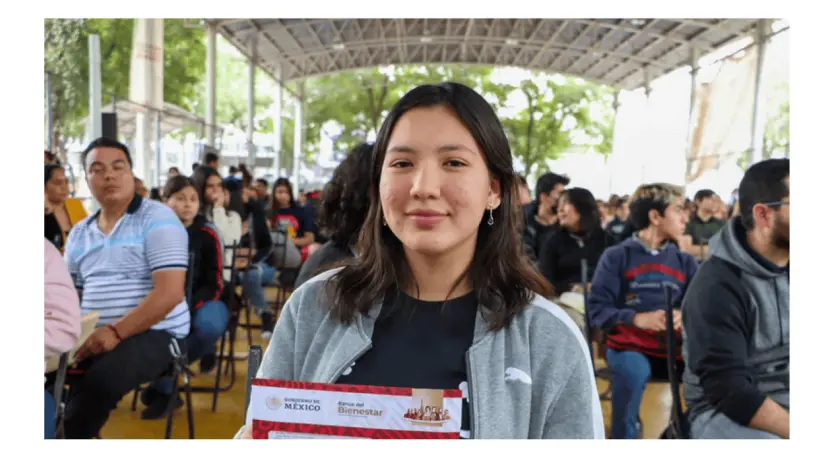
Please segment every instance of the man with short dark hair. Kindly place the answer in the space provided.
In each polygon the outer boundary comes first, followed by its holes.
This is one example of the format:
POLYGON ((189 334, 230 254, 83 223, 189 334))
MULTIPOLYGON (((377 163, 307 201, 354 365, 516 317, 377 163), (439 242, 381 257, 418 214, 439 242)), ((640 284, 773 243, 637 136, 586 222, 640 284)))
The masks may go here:
POLYGON ((172 338, 182 340, 189 334, 190 316, 184 295, 188 258, 188 236, 181 222, 170 208, 158 202, 145 199, 136 194, 131 158, 125 145, 111 139, 101 138, 92 142, 81 155, 88 185, 101 210, 73 226, 66 244, 65 259, 81 298, 81 314, 99 313, 98 327, 76 353, 78 376, 72 385, 66 411, 65 431, 68 438, 92 438, 97 435, 120 399, 140 384, 154 380, 168 368, 172 359, 169 348, 172 338))
POLYGON ((168 178, 171 178, 181 174, 178 168, 173 166, 168 169, 168 175, 167 173, 168 178))
MULTIPOLYGON (((667 327, 664 287, 671 288, 673 302, 680 301, 697 268, 696 260, 682 251, 679 245, 687 220, 682 208, 684 190, 671 184, 656 183, 643 185, 637 189, 629 206, 630 218, 634 227, 639 228, 630 238, 604 251, 594 272, 587 308, 591 327, 605 331, 606 360, 611 373, 612 386, 611 413, 611 439, 636 439, 639 432, 639 412, 643 395, 650 377, 667 377, 667 356, 661 338, 667 327)), ((681 316, 678 310, 673 311, 673 327, 678 332, 681 327, 681 316)))
POLYGON ((536 200, 523 207, 524 225, 523 242, 526 255, 533 263, 537 263, 540 248, 545 238, 551 234, 557 226, 556 208, 560 195, 571 180, 567 177, 550 172, 543 175, 538 179, 536 187, 536 200))
POLYGON ((691 246, 688 252, 699 260, 706 258, 707 254, 707 245, 709 240, 724 227, 725 221, 721 220, 714 215, 717 209, 718 205, 717 199, 718 195, 711 190, 707 189, 702 189, 697 192, 694 197, 694 202, 696 207, 696 211, 689 221, 686 230, 685 234, 691 237, 691 246))
POLYGON ((615 200, 611 199, 609 206, 611 204, 614 217, 607 225, 605 229, 612 238, 615 243, 620 243, 632 236, 633 230, 632 224, 629 220, 630 213, 629 206, 629 202, 623 198, 617 196, 615 200))
POLYGON ((212 169, 218 170, 219 164, 219 157, 216 153, 210 152, 205 154, 204 159, 204 164, 209 167, 214 168, 212 169))
POLYGON ((271 207, 272 203, 271 196, 269 193, 269 184, 267 180, 263 178, 257 178, 254 185, 255 189, 257 198, 264 206, 267 212, 271 211, 271 207))
POLYGON ((789 438, 790 385, 789 380, 789 294, 790 176, 788 159, 771 159, 756 164, 746 171, 739 188, 741 217, 732 218, 710 242, 710 258, 702 264, 682 303, 685 371, 684 376, 684 391, 693 438, 769 439, 789 438))

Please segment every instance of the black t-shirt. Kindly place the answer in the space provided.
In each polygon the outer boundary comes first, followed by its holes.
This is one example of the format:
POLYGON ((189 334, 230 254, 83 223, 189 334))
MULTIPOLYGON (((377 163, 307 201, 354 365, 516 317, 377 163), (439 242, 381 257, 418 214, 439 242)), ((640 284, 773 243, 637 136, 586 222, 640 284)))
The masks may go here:
POLYGON ((274 210, 271 223, 272 230, 277 231, 282 231, 286 233, 290 227, 296 237, 302 237, 307 233, 311 233, 315 234, 317 231, 312 216, 311 211, 305 208, 299 207, 291 207, 274 210))
MULTIPOLYGON (((371 348, 336 381, 341 384, 348 384, 429 389, 460 389, 467 380, 467 370, 466 353, 472 344, 477 308, 477 300, 473 292, 445 303, 416 300, 405 294, 387 295, 374 328, 371 348)), ((462 403, 461 431, 470 431, 469 403, 465 398, 462 403)))
POLYGON ((599 260, 602 254, 612 243, 612 237, 598 227, 584 238, 578 239, 571 234, 566 228, 561 228, 550 236, 544 243, 540 252, 539 267, 542 274, 552 285, 557 296, 571 289, 573 285, 581 282, 581 259, 586 258, 588 265, 588 279, 592 279, 599 260))
POLYGON ((724 221, 712 216, 709 220, 704 221, 697 215, 693 216, 686 226, 686 233, 692 237, 693 243, 695 245, 707 245, 709 240, 724 227, 726 221, 724 221))
POLYGON ((65 243, 63 232, 54 214, 45 214, 45 238, 51 242, 60 250, 62 250, 65 243))

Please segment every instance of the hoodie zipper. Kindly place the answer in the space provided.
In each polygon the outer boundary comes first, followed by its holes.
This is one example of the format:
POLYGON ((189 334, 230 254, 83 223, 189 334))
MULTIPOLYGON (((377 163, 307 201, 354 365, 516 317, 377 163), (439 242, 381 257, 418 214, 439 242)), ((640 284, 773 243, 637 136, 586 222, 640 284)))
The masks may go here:
POLYGON ((778 280, 774 277, 774 286, 776 301, 776 307, 780 328, 780 345, 784 346, 784 333, 783 322, 781 314, 780 298, 779 291, 778 280))

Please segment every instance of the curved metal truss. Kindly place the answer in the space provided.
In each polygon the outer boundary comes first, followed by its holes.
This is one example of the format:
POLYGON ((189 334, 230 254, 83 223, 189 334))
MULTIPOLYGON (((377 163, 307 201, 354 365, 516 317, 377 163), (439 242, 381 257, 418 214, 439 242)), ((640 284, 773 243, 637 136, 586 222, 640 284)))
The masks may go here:
POLYGON ((534 70, 572 75, 624 89, 635 89, 663 74, 691 62, 693 48, 701 55, 754 32, 758 19, 228 19, 205 19, 245 55, 254 58, 260 67, 278 80, 285 81, 361 68, 388 65, 456 63, 519 67, 534 70))

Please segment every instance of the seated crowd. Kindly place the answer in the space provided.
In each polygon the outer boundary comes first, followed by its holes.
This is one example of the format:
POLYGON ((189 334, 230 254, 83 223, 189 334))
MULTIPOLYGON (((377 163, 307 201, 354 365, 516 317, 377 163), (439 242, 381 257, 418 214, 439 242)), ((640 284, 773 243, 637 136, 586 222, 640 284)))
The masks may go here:
MULTIPOLYGON (((712 190, 701 190, 688 200, 679 186, 643 183, 631 196, 613 196, 605 203, 584 188, 568 188, 570 178, 550 172, 539 177, 532 200, 526 179, 515 174, 507 139, 493 110, 476 91, 455 83, 419 86, 403 97, 387 116, 375 143, 354 147, 318 197, 296 192, 288 179, 255 179, 245 167, 233 168, 225 179, 218 173, 220 157, 210 152, 188 178, 172 167, 164 189, 148 191, 132 172, 132 159, 126 146, 105 137, 92 142, 82 154, 86 179, 100 210, 88 217, 69 196, 66 176, 60 165, 46 164, 46 359, 67 351, 78 338, 80 314, 97 313, 98 327, 77 350, 65 416, 66 438, 95 438, 120 399, 142 384, 143 419, 163 417, 174 396, 168 372, 172 359, 168 345, 175 339, 204 373, 214 371, 217 343, 230 321, 228 260, 234 259, 249 307, 260 317, 262 339, 271 340, 258 377, 406 387, 465 389, 461 438, 605 438, 591 357, 580 330, 583 316, 596 333, 612 386, 609 438, 639 438, 641 397, 650 381, 667 377, 666 295, 671 301, 691 438, 789 438, 789 160, 767 160, 750 167, 728 205, 712 190), (295 290, 278 317, 266 299, 266 286, 294 284, 295 290), (530 370, 533 386, 507 385, 499 369, 530 370), (557 306, 566 293, 584 296, 584 311, 557 306), (293 361, 290 355, 306 355, 306 362, 293 361)), ((46 436, 53 435, 54 402, 46 392, 46 436)), ((237 436, 252 438, 248 421, 237 436)))

